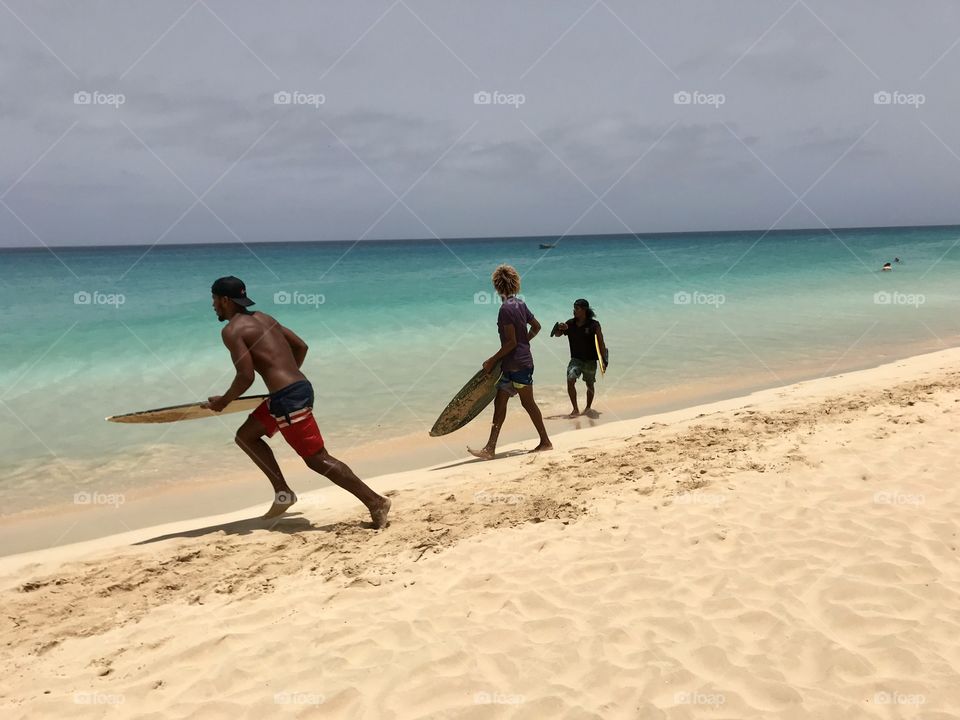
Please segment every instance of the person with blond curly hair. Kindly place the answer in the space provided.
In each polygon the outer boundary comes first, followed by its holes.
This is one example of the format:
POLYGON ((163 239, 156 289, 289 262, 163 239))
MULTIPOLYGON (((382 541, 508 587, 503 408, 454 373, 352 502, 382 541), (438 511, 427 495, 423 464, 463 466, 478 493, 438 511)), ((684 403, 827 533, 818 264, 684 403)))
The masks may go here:
POLYGON ((523 407, 527 412, 539 435, 540 442, 531 452, 539 452, 553 449, 544 425, 542 414, 534 399, 533 390, 533 376, 534 364, 529 342, 541 331, 541 326, 522 299, 518 297, 521 281, 518 271, 510 265, 502 264, 496 268, 492 275, 492 283, 501 300, 498 318, 498 328, 501 346, 496 353, 483 362, 483 370, 490 374, 499 361, 501 365, 501 374, 494 403, 494 416, 488 443, 479 450, 467 448, 474 456, 487 460, 494 459, 499 433, 506 415, 507 405, 510 398, 518 394, 523 407))

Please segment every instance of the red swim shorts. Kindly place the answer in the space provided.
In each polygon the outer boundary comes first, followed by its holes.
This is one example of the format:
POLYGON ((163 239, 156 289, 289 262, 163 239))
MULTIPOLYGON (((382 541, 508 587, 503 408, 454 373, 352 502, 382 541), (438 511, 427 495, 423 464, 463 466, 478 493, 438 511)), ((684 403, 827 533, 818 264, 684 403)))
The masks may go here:
POLYGON ((250 416, 258 420, 265 428, 267 437, 273 437, 278 429, 288 444, 302 457, 309 457, 324 449, 324 442, 312 412, 312 388, 306 383, 307 388, 297 387, 302 383, 296 383, 279 391, 260 404, 250 416), (305 402, 309 396, 310 403, 305 402))

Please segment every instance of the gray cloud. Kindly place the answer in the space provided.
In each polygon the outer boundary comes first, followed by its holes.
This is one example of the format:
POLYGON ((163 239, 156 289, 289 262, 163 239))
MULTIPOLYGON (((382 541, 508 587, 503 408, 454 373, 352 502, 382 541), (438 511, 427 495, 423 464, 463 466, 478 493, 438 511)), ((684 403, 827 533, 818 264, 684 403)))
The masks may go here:
MULTIPOLYGON (((674 3, 653 6, 611 1, 583 15, 591 3, 450 5, 436 0, 342 5, 295 2, 271 7, 215 0, 192 7, 188 1, 135 8, 115 0, 81 8, 15 1, 8 4, 49 48, 0 7, 0 123, 5 161, 0 172, 0 193, 33 167, 4 199, 44 242, 57 245, 155 241, 195 200, 179 179, 198 194, 220 179, 205 201, 245 240, 382 238, 563 233, 595 199, 588 188, 601 194, 646 153, 605 198, 622 222, 598 206, 576 225, 582 232, 672 231, 768 227, 794 200, 771 172, 800 193, 843 156, 807 200, 819 216, 834 226, 957 221, 953 201, 943 187, 956 187, 960 165, 927 128, 960 154, 960 131, 953 120, 960 108, 952 80, 960 66, 960 47, 936 62, 960 34, 960 14, 944 0, 913 7, 890 1, 837 6, 823 1, 798 5, 775 25, 789 3, 674 3), (920 108, 875 105, 872 97, 879 89, 926 95, 920 108), (124 93, 120 108, 74 105, 78 90, 124 93), (273 104, 274 92, 322 93, 327 101, 318 108, 273 104), (520 107, 474 104, 475 92, 523 93, 520 107), (677 91, 724 94, 720 107, 674 104, 677 91), (426 227, 401 206, 377 218, 430 168, 406 199, 426 227)), ((162 242, 235 240, 206 209, 197 206, 162 242)), ((0 208, 0 247, 39 243, 7 211, 0 208)), ((779 226, 820 224, 808 213, 793 212, 779 226)))

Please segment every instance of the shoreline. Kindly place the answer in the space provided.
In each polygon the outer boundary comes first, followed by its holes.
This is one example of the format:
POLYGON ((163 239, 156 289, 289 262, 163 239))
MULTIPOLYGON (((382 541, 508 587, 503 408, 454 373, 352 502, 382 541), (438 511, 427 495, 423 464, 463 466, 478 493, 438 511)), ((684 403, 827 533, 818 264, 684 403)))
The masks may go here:
MULTIPOLYGON (((251 467, 239 477, 223 481, 213 469, 204 474, 191 473, 189 482, 179 486, 169 482, 124 493, 122 507, 88 507, 64 502, 4 515, 0 533, 0 558, 77 543, 178 521, 196 521, 214 515, 256 511, 269 505, 270 489, 258 471, 251 467)), ((960 348, 960 344, 943 349, 929 349, 933 341, 903 348, 907 355, 878 359, 859 358, 844 369, 824 376, 824 368, 797 367, 768 381, 735 383, 716 388, 713 382, 635 394, 604 396, 602 380, 598 381, 598 402, 602 409, 600 418, 559 419, 555 413, 546 418, 551 436, 576 432, 749 397, 763 391, 884 367, 889 364, 960 348)), ((331 450, 376 489, 383 476, 423 470, 466 458, 465 445, 483 440, 487 427, 479 417, 469 427, 449 436, 434 439, 418 432, 331 450)), ((300 493, 334 488, 331 483, 307 469, 281 441, 273 446, 289 483, 300 493)), ((514 402, 501 435, 500 453, 531 441, 529 423, 521 409, 514 402)), ((226 452, 234 451, 232 444, 224 446, 226 452)), ((549 412, 540 399, 545 418, 549 412)), ((584 398, 583 388, 578 386, 580 398, 584 398)))
MULTIPOLYGON (((241 480, 205 480, 181 487, 167 485, 140 491, 126 504, 127 514, 119 519, 114 508, 100 507, 90 509, 63 504, 6 516, 0 534, 0 568, 19 564, 20 560, 65 549, 110 547, 109 538, 137 537, 167 527, 183 527, 257 517, 269 504, 270 492, 265 480, 253 470, 241 480), (224 497, 232 498, 224 509, 224 497)), ((634 422, 673 422, 700 414, 717 412, 748 403, 757 403, 814 382, 832 386, 842 379, 867 378, 873 373, 886 375, 894 367, 924 365, 955 357, 960 365, 960 346, 890 360, 825 376, 802 374, 782 384, 724 388, 711 396, 698 395, 692 404, 686 396, 675 396, 651 410, 650 400, 637 415, 627 414, 638 396, 628 396, 612 403, 622 414, 606 408, 604 412, 616 418, 598 421, 583 417, 567 421, 576 426, 558 431, 551 427, 551 439, 567 444, 577 437, 585 441, 611 434, 634 422)), ((342 458, 350 464, 352 454, 378 457, 383 471, 362 476, 377 492, 389 492, 410 477, 419 477, 473 461, 465 452, 458 454, 449 439, 439 448, 432 438, 418 439, 418 433, 359 446, 342 458), (392 462, 407 443, 406 453, 428 461, 391 472, 385 463, 392 462)), ((356 500, 301 465, 284 467, 286 476, 299 495, 314 506, 320 497, 331 507, 355 508, 356 500)), ((507 419, 511 421, 503 433, 497 456, 514 454, 531 443, 524 413, 514 406, 507 419)), ((465 446, 468 436, 463 433, 457 437, 465 446)), ((475 427, 472 435, 479 438, 483 433, 475 427)), ((509 460, 505 457, 498 457, 494 465, 509 460)))
MULTIPOLYGON (((12 465, 0 491, 5 506, 0 510, 4 528, 0 528, 0 552, 10 553, 30 549, 14 536, 25 523, 52 523, 52 517, 65 514, 78 522, 60 542, 70 542, 146 524, 249 507, 270 493, 263 479, 232 442, 233 428, 243 420, 226 416, 222 428, 206 426, 194 437, 192 427, 174 428, 180 439, 165 446, 145 440, 151 433, 125 446, 121 435, 117 446, 104 455, 58 456, 56 465, 47 456, 12 465), (147 512, 127 516, 124 510, 95 519, 83 519, 73 495, 86 491, 122 497, 128 509, 138 503, 156 503, 156 515, 150 519, 147 512), (97 529, 100 520, 108 520, 112 529, 97 529), (194 503, 182 495, 186 491, 196 492, 194 503)), ((645 353, 637 351, 612 376, 598 381, 597 408, 604 414, 598 419, 559 420, 569 409, 564 382, 565 353, 546 345, 543 366, 537 377, 537 395, 552 434, 743 395, 762 389, 876 366, 905 357, 960 346, 960 335, 944 334, 914 341, 886 339, 882 346, 854 344, 830 357, 791 356, 784 366, 769 367, 759 358, 745 357, 741 372, 724 367, 712 370, 707 362, 705 374, 666 383, 672 373, 680 377, 689 371, 666 372, 658 367, 655 387, 637 385, 637 378, 643 379, 645 353)), ((333 408, 327 416, 321 402, 317 416, 332 453, 347 463, 362 479, 434 464, 462 456, 466 445, 484 442, 488 421, 482 416, 453 435, 433 439, 415 428, 419 422, 425 429, 445 401, 434 392, 422 397, 406 421, 381 425, 340 424, 333 408), (374 433, 383 433, 383 439, 370 439, 374 433)), ((327 483, 307 470, 281 440, 271 443, 289 479, 307 490, 327 483)), ((506 444, 529 438, 529 424, 514 403, 501 437, 506 444)), ((579 383, 578 392, 582 408, 585 387, 579 383)), ((154 425, 162 438, 168 431, 154 425)))

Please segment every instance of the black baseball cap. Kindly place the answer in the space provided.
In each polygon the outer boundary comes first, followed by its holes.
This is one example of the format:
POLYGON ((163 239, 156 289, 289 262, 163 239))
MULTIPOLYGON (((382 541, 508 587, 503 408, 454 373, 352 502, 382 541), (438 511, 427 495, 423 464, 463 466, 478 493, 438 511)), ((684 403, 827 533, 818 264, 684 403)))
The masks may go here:
POLYGON ((246 307, 256 304, 246 296, 246 291, 245 284, 238 278, 234 276, 226 276, 218 279, 214 282, 211 288, 212 294, 221 297, 226 297, 241 306, 246 307))

